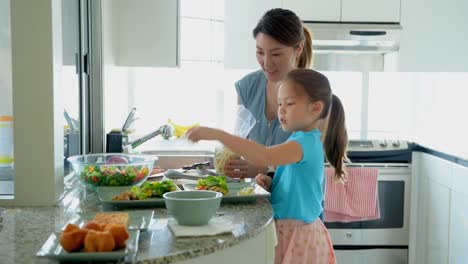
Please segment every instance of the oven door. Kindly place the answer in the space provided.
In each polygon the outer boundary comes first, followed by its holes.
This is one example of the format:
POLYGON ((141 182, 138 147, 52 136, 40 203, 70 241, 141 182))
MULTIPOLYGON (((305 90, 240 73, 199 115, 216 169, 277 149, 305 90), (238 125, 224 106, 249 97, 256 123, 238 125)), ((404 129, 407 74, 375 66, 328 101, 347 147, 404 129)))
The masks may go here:
POLYGON ((335 250, 336 262, 342 264, 373 264, 377 263, 382 264, 408 264, 408 249, 398 249, 376 248, 372 249, 363 249, 353 250, 341 249, 335 250))
POLYGON ((334 245, 358 245, 381 246, 407 246, 409 242, 408 236, 410 195, 410 177, 411 171, 408 165, 406 168, 398 167, 397 168, 387 167, 379 168, 378 183, 378 192, 380 211, 380 219, 376 220, 346 223, 330 222, 326 222, 325 224, 331 236, 332 241, 334 245))

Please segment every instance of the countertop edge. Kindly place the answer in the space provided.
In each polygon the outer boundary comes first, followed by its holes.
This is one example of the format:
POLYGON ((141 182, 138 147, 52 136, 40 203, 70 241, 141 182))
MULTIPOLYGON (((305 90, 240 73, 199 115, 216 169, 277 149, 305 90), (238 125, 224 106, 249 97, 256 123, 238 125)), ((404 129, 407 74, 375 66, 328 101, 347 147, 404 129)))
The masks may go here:
POLYGON ((424 146, 416 143, 414 146, 412 151, 426 153, 437 157, 454 163, 465 167, 468 167, 468 160, 460 157, 442 152, 429 147, 424 146))

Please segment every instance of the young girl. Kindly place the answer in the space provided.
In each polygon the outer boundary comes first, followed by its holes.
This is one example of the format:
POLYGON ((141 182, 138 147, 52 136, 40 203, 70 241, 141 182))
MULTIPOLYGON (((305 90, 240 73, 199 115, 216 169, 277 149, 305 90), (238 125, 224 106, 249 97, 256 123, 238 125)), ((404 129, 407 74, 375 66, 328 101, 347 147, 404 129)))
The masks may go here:
POLYGON ((318 217, 323 210, 322 206, 324 173, 324 155, 335 169, 337 180, 345 180, 345 173, 343 169, 343 163, 346 158, 347 134, 343 107, 339 99, 332 93, 328 79, 323 75, 315 71, 306 69, 297 69, 291 71, 286 77, 279 90, 278 97, 278 117, 283 130, 293 132, 289 139, 284 143, 276 146, 266 147, 251 141, 242 139, 217 129, 202 127, 195 127, 187 132, 187 136, 191 141, 206 140, 218 140, 234 152, 257 164, 279 166, 272 181, 268 176, 260 174, 255 178, 256 182, 271 192, 271 200, 278 239, 275 256, 275 263, 336 263, 332 244, 328 232, 322 222, 318 217), (328 128, 322 145, 319 123, 329 115, 328 128))

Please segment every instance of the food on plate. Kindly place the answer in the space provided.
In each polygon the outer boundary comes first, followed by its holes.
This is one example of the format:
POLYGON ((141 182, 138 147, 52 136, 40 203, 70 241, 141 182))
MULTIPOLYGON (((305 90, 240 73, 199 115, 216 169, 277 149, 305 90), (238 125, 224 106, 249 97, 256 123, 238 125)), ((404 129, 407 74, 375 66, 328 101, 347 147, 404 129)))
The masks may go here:
POLYGON ((84 166, 80 174, 81 179, 85 182, 93 185, 100 186, 128 186, 133 184, 142 180, 147 176, 149 172, 149 168, 145 165, 137 166, 124 166, 104 165, 98 166, 88 165, 84 166))
POLYGON ((96 222, 94 221, 90 221, 86 223, 83 227, 84 228, 90 230, 102 231, 104 229, 104 225, 96 222))
POLYGON ((125 241, 130 237, 127 229, 128 219, 128 213, 97 213, 93 220, 88 222, 81 228, 74 224, 67 224, 67 225, 61 235, 59 241, 63 248, 68 252, 77 252, 84 248, 84 252, 98 252, 111 251, 125 247, 125 241))
POLYGON ((125 226, 127 226, 129 217, 128 213, 108 213, 102 212, 96 214, 92 221, 97 223, 103 225, 105 230, 105 226, 112 223, 117 224, 121 224, 125 226))
POLYGON ((112 236, 114 239, 115 243, 115 247, 116 249, 123 248, 125 245, 125 241, 129 238, 129 234, 125 225, 113 223, 109 223, 111 224, 106 225, 105 230, 112 234, 112 236))
POLYGON ((198 181, 195 189, 200 190, 208 190, 220 192, 224 195, 227 195, 229 191, 226 182, 226 177, 224 176, 207 176, 206 178, 200 179, 198 181))
POLYGON ((110 251, 114 250, 115 246, 115 241, 111 233, 107 231, 101 231, 89 230, 88 233, 85 238, 84 243, 84 251, 87 252, 103 252, 110 251))
POLYGON ((73 224, 67 224, 67 225, 61 235, 59 241, 62 246, 66 251, 71 252, 80 250, 83 246, 84 240, 88 232, 88 230, 79 228, 77 225, 73 224))
POLYGON ((170 180, 165 180, 158 182, 151 182, 147 181, 140 186, 133 186, 129 191, 125 191, 121 194, 113 197, 112 200, 142 200, 153 197, 162 197, 164 193, 173 191, 177 190, 176 185, 170 180))
POLYGON ((175 124, 171 119, 168 119, 168 123, 174 128, 173 133, 174 136, 178 138, 182 137, 189 129, 195 126, 197 126, 200 124, 196 123, 195 124, 188 126, 183 126, 175 124))
POLYGON ((238 195, 250 195, 254 194, 254 188, 250 186, 248 187, 242 188, 242 189, 238 191, 238 195))

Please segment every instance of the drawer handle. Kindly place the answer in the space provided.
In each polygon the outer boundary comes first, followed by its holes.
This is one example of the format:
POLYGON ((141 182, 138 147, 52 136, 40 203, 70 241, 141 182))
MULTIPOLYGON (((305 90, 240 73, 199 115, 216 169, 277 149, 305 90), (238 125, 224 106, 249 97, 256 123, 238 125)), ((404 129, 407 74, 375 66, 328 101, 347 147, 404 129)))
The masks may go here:
POLYGON ((346 235, 347 238, 352 238, 352 236, 353 236, 351 232, 347 232, 346 235))

